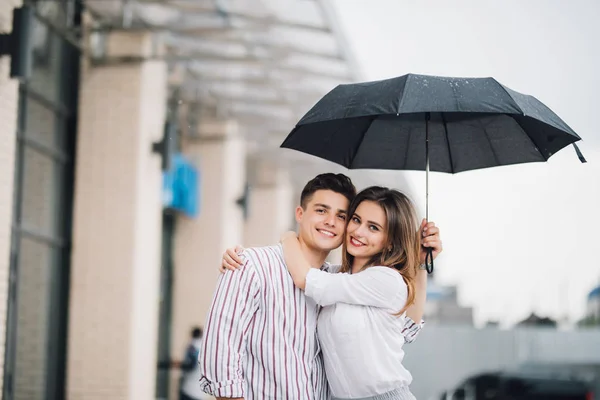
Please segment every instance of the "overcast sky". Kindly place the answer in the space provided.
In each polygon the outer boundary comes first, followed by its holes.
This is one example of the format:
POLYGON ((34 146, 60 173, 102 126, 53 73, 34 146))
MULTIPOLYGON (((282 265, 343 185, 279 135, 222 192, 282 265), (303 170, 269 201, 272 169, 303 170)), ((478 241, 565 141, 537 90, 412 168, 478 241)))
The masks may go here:
MULTIPOLYGON (((461 304, 474 306, 477 324, 493 318, 509 324, 525 317, 532 311, 555 318, 579 319, 584 312, 587 293, 600 282, 600 262, 597 254, 600 247, 600 167, 600 125, 596 122, 600 109, 600 53, 597 48, 600 37, 600 2, 593 0, 506 0, 499 2, 475 0, 420 0, 333 0, 338 17, 365 80, 381 79, 410 73, 455 76, 492 76, 512 89, 536 96, 553 110, 583 138, 580 148, 588 160, 587 164, 580 163, 572 147, 565 148, 547 163, 518 165, 452 175, 434 174, 430 177, 430 216, 443 230, 444 251, 437 264, 439 283, 458 284, 461 304)), ((424 172, 405 173, 411 194, 418 204, 424 205, 424 172)), ((388 184, 396 179, 397 173, 382 173, 375 179, 388 184)))

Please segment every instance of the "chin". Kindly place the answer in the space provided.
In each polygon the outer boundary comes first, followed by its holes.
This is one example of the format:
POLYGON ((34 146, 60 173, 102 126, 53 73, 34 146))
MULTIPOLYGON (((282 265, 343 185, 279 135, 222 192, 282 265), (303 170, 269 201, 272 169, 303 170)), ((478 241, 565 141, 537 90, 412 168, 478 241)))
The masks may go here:
POLYGON ((330 241, 332 242, 326 241, 320 241, 316 243, 316 244, 319 249, 323 251, 331 251, 341 246, 341 242, 335 241, 330 241))
POLYGON ((321 249, 325 251, 331 251, 336 249, 340 247, 341 244, 329 244, 331 245, 326 245, 320 246, 321 249))
POLYGON ((347 245, 347 253, 351 255, 352 256, 357 257, 355 256, 360 256, 360 252, 355 251, 355 250, 351 245, 347 245))

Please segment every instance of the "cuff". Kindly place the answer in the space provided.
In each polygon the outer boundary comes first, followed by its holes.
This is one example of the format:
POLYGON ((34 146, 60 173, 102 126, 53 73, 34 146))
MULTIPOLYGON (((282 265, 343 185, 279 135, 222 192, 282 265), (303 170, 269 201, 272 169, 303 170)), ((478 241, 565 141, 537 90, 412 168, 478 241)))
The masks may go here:
POLYGON ((217 382, 211 382, 204 376, 200 379, 199 383, 202 391, 206 393, 215 397, 238 398, 244 397, 244 381, 240 379, 217 382))
POLYGON ((410 343, 414 342, 422 329, 423 329, 425 322, 426 321, 422 320, 418 324, 411 319, 410 317, 406 316, 402 333, 404 337, 406 343, 410 343))

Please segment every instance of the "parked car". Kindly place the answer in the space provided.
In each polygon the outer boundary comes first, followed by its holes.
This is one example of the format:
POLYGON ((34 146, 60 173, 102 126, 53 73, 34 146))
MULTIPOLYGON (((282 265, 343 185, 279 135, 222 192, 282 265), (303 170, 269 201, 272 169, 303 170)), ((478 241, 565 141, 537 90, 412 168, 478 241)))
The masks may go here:
POLYGON ((447 400, 564 400, 594 400, 594 395, 592 387, 589 383, 575 378, 563 376, 539 375, 519 373, 498 372, 481 374, 470 377, 445 395, 447 400))

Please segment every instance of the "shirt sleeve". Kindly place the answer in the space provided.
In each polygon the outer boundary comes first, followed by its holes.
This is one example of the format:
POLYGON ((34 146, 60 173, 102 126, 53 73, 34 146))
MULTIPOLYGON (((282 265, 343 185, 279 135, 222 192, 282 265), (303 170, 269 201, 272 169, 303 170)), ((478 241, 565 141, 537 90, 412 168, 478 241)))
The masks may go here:
POLYGON ((198 359, 201 375, 200 382, 201 388, 204 392, 216 397, 244 397, 244 376, 243 363, 249 326, 258 308, 259 283, 255 270, 248 260, 245 265, 236 271, 228 271, 220 276, 207 319, 203 343, 198 359))
POLYGON ((339 264, 327 264, 327 268, 325 270, 326 272, 331 273, 337 273, 340 271, 341 267, 341 265, 339 264))
POLYGON ((410 343, 414 342, 424 326, 425 322, 424 320, 421 320, 420 323, 416 323, 414 320, 407 316, 405 316, 405 320, 403 326, 402 333, 404 337, 406 343, 410 343))
POLYGON ((355 274, 331 274, 315 269, 311 269, 306 276, 305 294, 313 299, 318 305, 325 306, 340 303, 369 306, 384 308, 393 308, 398 296, 402 294, 406 295, 406 286, 402 277, 397 271, 387 267, 371 267, 363 271, 355 274))

